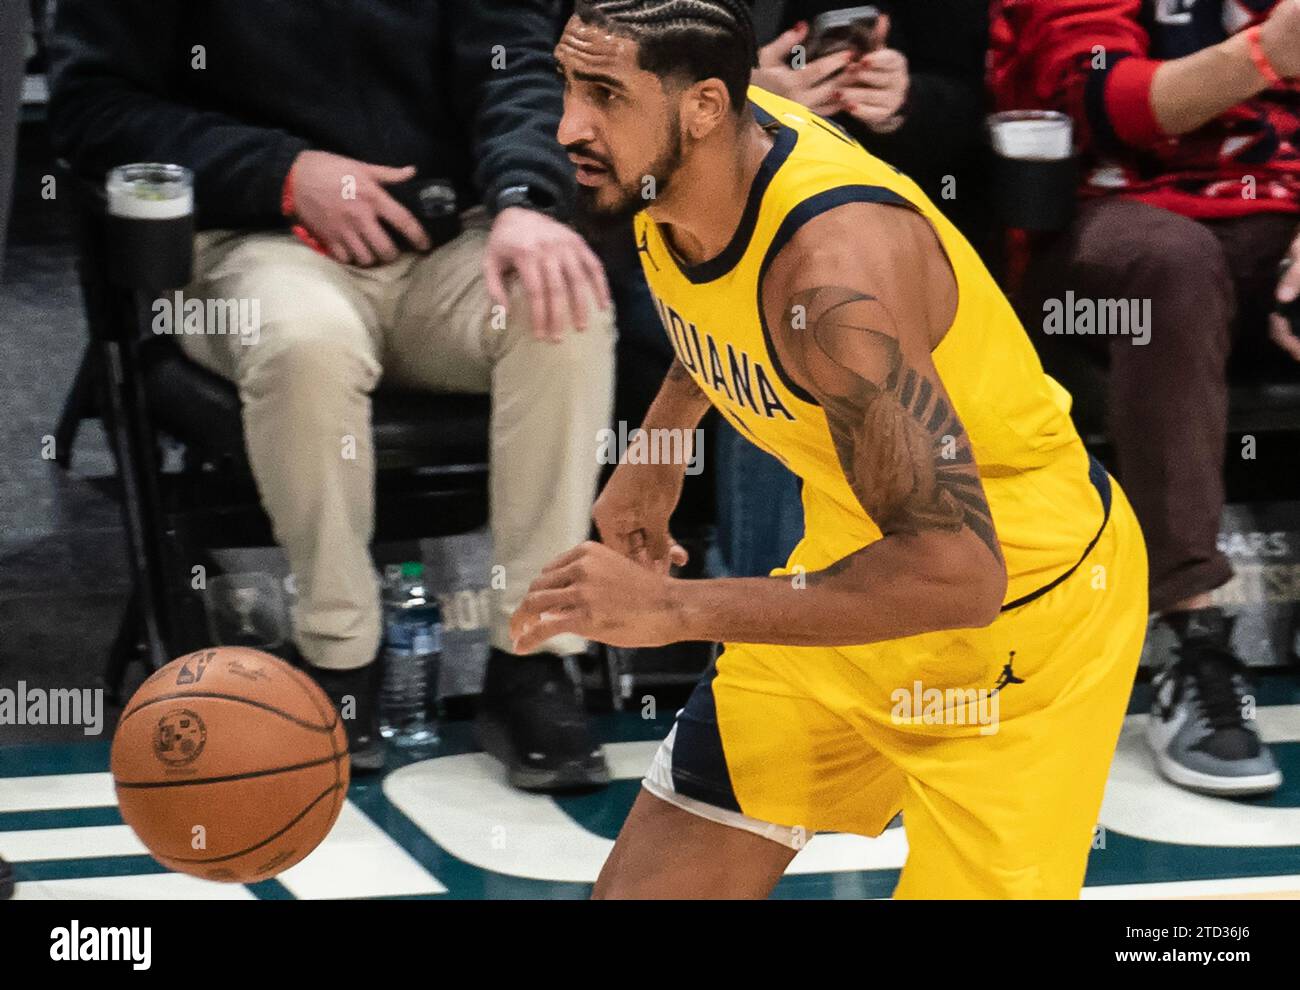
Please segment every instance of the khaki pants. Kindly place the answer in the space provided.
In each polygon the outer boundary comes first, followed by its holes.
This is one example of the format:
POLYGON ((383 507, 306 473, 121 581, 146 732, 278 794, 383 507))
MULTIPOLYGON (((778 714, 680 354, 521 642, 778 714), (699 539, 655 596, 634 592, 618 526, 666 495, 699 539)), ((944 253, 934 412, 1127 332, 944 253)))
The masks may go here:
MULTIPOLYGON (((243 424, 254 476, 278 542, 285 548, 297 583, 297 645, 310 663, 345 670, 370 663, 383 633, 378 585, 369 551, 373 530, 375 467, 371 443, 370 394, 381 381, 439 391, 492 395, 490 513, 494 550, 492 645, 509 651, 508 620, 542 565, 587 538, 598 470, 596 432, 608 426, 612 402, 614 328, 612 311, 592 318, 585 333, 567 331, 562 344, 539 342, 532 336, 525 297, 516 293, 507 317, 494 319, 481 268, 488 232, 486 216, 471 213, 459 238, 427 255, 406 254, 392 263, 367 270, 339 264, 310 250, 287 232, 204 232, 197 237, 195 279, 186 296, 240 301, 261 311, 255 332, 177 336, 188 357, 237 384, 243 405, 243 424)), ((580 652, 584 641, 572 635, 553 638, 544 648, 562 654, 580 652)))

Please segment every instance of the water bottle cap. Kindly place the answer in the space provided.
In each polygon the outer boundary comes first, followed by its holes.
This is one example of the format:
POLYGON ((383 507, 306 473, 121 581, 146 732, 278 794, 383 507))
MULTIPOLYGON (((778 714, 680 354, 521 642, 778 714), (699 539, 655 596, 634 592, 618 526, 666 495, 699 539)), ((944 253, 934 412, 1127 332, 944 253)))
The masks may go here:
POLYGON ((402 565, 401 572, 403 578, 414 578, 412 579, 422 578, 424 573, 424 565, 420 562, 407 562, 402 565))

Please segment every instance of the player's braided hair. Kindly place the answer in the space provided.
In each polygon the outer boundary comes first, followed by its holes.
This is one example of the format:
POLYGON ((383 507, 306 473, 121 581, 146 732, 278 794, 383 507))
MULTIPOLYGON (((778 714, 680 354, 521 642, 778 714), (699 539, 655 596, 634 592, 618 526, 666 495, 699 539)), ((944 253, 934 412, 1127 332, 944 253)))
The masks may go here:
POLYGON ((750 73, 757 63, 757 48, 749 3, 744 0, 578 0, 575 12, 582 21, 606 27, 637 42, 640 68, 661 76, 685 75, 693 82, 716 77, 726 85, 734 111, 738 113, 746 104, 750 73))

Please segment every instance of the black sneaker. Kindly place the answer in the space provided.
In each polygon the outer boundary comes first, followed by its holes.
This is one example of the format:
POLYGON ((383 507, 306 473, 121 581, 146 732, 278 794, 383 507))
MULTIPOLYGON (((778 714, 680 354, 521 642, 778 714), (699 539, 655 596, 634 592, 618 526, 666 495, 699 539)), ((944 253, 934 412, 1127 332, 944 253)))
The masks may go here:
POLYGON ((505 764, 511 785, 528 791, 552 791, 603 786, 610 781, 609 770, 602 751, 590 734, 587 718, 561 657, 546 653, 518 657, 493 648, 488 661, 487 673, 474 730, 482 748, 505 764))
POLYGON ((1254 720, 1245 718, 1245 698, 1250 694, 1243 662, 1231 651, 1230 642, 1233 622, 1215 607, 1169 614, 1163 619, 1179 639, 1174 662, 1155 677, 1153 701, 1147 733, 1160 773, 1172 783, 1203 794, 1234 797, 1271 793, 1282 785, 1282 775, 1269 748, 1261 741, 1254 720))
POLYGON ((345 699, 352 699, 353 717, 343 719, 349 748, 351 768, 355 774, 373 772, 383 768, 385 759, 384 743, 379 728, 379 682, 381 663, 377 660, 365 666, 350 670, 335 670, 308 665, 306 669, 330 698, 336 709, 342 712, 345 699))

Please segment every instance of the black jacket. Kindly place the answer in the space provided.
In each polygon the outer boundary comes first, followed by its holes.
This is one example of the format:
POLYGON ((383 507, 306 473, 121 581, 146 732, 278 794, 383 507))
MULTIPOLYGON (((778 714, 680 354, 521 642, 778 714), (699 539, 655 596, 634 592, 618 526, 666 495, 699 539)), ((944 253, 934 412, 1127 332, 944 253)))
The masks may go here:
POLYGON ((281 225, 281 190, 289 167, 300 150, 316 148, 387 166, 416 165, 420 176, 452 179, 465 206, 493 202, 502 188, 527 183, 557 200, 563 212, 571 198, 573 169, 555 139, 563 94, 550 57, 562 26, 560 0, 58 0, 51 44, 51 125, 56 148, 80 174, 99 178, 116 164, 157 159, 185 165, 195 172, 198 226, 246 229, 281 225))

